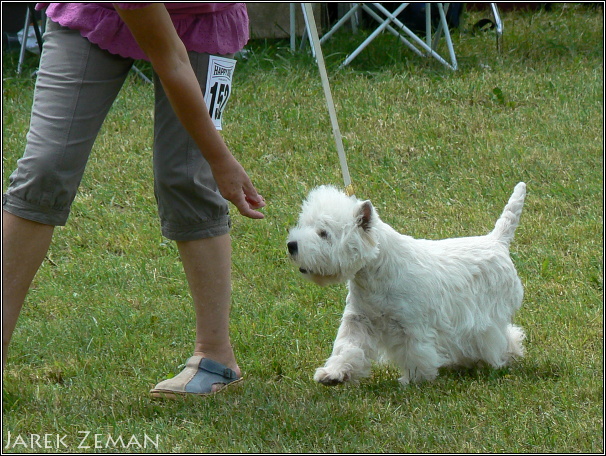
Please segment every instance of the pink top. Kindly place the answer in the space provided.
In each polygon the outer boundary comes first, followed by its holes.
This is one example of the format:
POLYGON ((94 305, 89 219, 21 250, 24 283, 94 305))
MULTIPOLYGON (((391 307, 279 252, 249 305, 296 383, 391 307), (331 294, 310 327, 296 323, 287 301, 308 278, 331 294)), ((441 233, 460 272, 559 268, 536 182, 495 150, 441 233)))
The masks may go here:
MULTIPOLYGON (((172 19, 178 34, 184 43, 187 50, 220 55, 235 53, 243 48, 249 39, 249 22, 245 3, 169 3, 165 5, 172 19)), ((149 60, 136 42, 130 31, 115 10, 112 3, 37 3, 36 9, 46 8, 46 16, 63 26, 79 31, 85 38, 111 53, 130 58, 149 60)), ((147 6, 151 3, 117 3, 118 7, 124 9, 135 9, 147 6)))

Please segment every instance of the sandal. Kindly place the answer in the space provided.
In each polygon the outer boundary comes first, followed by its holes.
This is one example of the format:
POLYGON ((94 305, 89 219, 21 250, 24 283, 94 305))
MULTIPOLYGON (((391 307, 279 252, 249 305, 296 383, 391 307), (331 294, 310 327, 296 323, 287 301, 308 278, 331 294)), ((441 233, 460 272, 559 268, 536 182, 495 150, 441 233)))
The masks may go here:
POLYGON ((159 398, 174 399, 188 395, 205 396, 213 395, 227 388, 238 383, 242 380, 233 370, 213 360, 199 356, 193 356, 187 360, 185 369, 175 377, 163 381, 157 384, 150 392, 152 398, 159 398), (213 391, 213 385, 224 385, 215 391, 213 391))

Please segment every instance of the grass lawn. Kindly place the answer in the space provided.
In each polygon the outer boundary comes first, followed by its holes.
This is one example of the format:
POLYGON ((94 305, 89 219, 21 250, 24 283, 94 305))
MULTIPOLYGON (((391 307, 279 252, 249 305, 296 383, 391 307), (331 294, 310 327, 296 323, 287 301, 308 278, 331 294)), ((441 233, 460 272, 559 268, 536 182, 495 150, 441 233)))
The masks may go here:
MULTIPOLYGON (((511 252, 525 288, 525 300, 515 322, 527 330, 526 356, 509 369, 443 372, 435 382, 400 388, 395 367, 375 365, 372 376, 359 384, 327 388, 312 381, 314 370, 328 358, 344 304, 346 286, 321 288, 304 281, 288 260, 284 240, 308 191, 318 184, 342 184, 340 169, 317 67, 307 53, 291 54, 286 42, 250 42, 248 58, 238 62, 234 90, 226 113, 224 137, 268 203, 263 222, 234 215, 232 340, 246 378, 241 388, 212 398, 174 402, 151 401, 147 393, 157 382, 177 372, 194 347, 194 314, 175 244, 160 235, 153 194, 151 159, 153 89, 134 75, 130 78, 110 113, 98 139, 67 226, 56 230, 52 247, 35 280, 14 335, 3 383, 3 446, 7 452, 244 452, 267 453, 515 452, 548 453, 603 453, 603 116, 604 82, 603 11, 578 4, 554 4, 552 11, 502 13, 505 29, 503 53, 496 52, 494 35, 466 31, 485 13, 467 13, 466 25, 453 38, 460 68, 455 72, 410 53, 391 36, 383 35, 342 71, 336 68, 357 42, 341 35, 323 46, 356 196, 372 201, 384 221, 405 234, 432 239, 489 233, 517 182, 526 181, 529 194, 511 252)), ((15 76, 17 54, 6 54, 3 64, 3 189, 23 150, 31 105, 35 56, 28 56, 24 77, 15 76)))

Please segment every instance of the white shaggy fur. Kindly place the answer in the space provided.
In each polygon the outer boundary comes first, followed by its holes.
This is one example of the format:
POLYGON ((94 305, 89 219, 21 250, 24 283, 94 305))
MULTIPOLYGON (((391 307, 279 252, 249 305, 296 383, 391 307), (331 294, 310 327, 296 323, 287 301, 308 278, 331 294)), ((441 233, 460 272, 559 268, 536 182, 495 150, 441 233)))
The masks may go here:
POLYGON ((433 241, 416 239, 398 233, 380 219, 370 201, 359 201, 330 186, 321 186, 312 191, 303 205, 298 225, 290 231, 287 244, 291 257, 303 275, 321 285, 347 281, 349 291, 344 312, 331 355, 324 367, 318 368, 313 379, 329 386, 370 376, 371 360, 385 360, 395 363, 402 371, 400 382, 405 385, 412 381, 434 380, 440 367, 472 366, 481 361, 496 367, 504 366, 515 357, 523 355, 524 330, 512 324, 514 313, 520 307, 523 296, 523 287, 509 255, 509 246, 520 218, 526 191, 525 183, 519 183, 492 232, 485 236, 458 238, 433 241))

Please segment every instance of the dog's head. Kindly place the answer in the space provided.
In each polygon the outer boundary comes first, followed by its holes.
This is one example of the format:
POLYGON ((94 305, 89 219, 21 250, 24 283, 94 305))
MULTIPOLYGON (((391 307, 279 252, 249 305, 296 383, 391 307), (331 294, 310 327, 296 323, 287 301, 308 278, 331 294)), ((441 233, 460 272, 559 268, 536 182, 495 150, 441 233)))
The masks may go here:
POLYGON ((352 279, 361 268, 377 257, 379 251, 377 243, 374 238, 374 228, 378 217, 370 201, 360 201, 331 186, 321 186, 311 191, 303 205, 297 226, 289 231, 287 245, 290 256, 303 275, 319 285, 327 285, 352 279))

